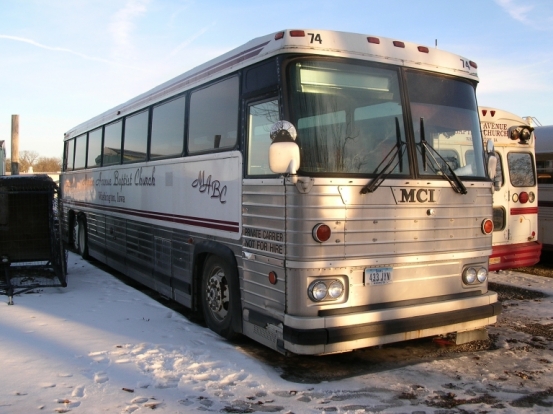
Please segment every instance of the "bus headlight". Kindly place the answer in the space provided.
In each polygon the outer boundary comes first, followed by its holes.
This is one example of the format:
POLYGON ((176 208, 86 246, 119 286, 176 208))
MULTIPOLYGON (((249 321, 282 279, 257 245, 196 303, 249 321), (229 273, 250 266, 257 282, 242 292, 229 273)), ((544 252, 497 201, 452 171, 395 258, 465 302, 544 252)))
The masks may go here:
POLYGON ((340 297, 343 293, 344 291, 344 287, 341 281, 337 280, 334 280, 330 285, 328 289, 328 294, 331 298, 336 299, 340 297))
POLYGON ((308 290, 308 295, 311 300, 315 302, 328 301, 333 301, 338 299, 343 296, 345 289, 343 282, 341 280, 333 279, 323 280, 319 279, 310 283, 308 290))
POLYGON ((482 267, 479 269, 478 270, 476 275, 478 282, 483 283, 487 280, 488 273, 486 269, 482 267))
POLYGON ((328 289, 326 285, 323 281, 318 280, 311 283, 308 289, 308 291, 310 298, 314 301, 318 302, 324 299, 326 296, 328 289))
POLYGON ((462 279, 464 284, 470 285, 478 283, 483 283, 487 280, 488 272, 486 268, 482 267, 474 268, 476 267, 468 267, 463 270, 462 279))
POLYGON ((477 273, 475 269, 471 267, 469 267, 464 270, 462 278, 463 278, 463 282, 466 284, 472 284, 474 283, 476 279, 477 273))

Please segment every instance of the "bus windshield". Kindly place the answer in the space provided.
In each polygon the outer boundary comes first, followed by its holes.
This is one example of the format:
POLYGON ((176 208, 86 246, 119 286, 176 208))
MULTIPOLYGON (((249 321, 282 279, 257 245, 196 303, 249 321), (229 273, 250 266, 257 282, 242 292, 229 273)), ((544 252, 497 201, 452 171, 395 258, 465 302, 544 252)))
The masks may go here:
MULTIPOLYGON (((365 64, 337 62, 324 60, 302 60, 291 65, 290 76, 292 82, 291 103, 293 121, 297 128, 301 159, 301 171, 305 173, 360 175, 376 175, 386 169, 385 173, 397 176, 407 176, 411 173, 407 148, 406 128, 404 122, 406 109, 401 98, 400 69, 392 67, 385 68, 365 64)), ((406 75, 418 164, 417 170, 419 175, 450 175, 448 167, 458 175, 485 178, 483 151, 474 88, 470 83, 442 76, 436 76, 409 70, 406 75), (425 151, 420 143, 420 121, 422 117, 427 143, 434 151, 425 151)))
MULTIPOLYGON (((297 127, 301 158, 301 170, 307 173, 376 174, 382 160, 398 146, 402 146, 405 140, 404 118, 397 70, 350 63, 310 60, 295 63, 290 70, 293 84, 292 105, 293 121, 297 127)), ((409 174, 408 156, 406 152, 398 151, 395 166, 391 172, 395 174, 409 174)))
POLYGON ((414 136, 417 147, 418 173, 424 175, 446 174, 450 167, 458 176, 465 176, 485 178, 486 174, 484 168, 483 147, 474 89, 473 85, 465 81, 416 71, 408 71, 406 78, 413 122, 414 136), (426 151, 422 142, 423 138, 435 151, 426 151), (421 133, 421 123, 424 129, 424 138, 421 133))

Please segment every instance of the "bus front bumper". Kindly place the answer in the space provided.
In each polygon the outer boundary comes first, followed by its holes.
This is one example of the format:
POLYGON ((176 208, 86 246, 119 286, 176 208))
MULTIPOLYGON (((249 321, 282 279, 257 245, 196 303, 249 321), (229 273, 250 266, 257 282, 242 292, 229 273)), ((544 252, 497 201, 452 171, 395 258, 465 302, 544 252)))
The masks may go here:
POLYGON ((480 329, 496 322, 501 310, 501 304, 497 300, 497 294, 490 291, 481 296, 428 304, 365 312, 355 314, 321 317, 298 317, 286 315, 283 329, 284 349, 299 354, 324 354, 349 351, 355 349, 419 338, 480 329))

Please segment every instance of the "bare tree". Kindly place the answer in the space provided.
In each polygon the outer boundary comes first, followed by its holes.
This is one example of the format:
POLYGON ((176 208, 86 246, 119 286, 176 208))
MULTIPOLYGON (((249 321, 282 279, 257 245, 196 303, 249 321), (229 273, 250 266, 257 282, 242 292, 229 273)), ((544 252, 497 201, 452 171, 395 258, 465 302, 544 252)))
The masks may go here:
POLYGON ((20 151, 19 156, 20 160, 19 161, 19 170, 22 172, 28 172, 31 166, 34 170, 34 165, 36 161, 39 157, 39 153, 35 151, 31 151, 25 150, 24 151, 20 151))
POLYGON ((58 157, 39 157, 35 163, 33 167, 34 172, 57 172, 61 171, 61 166, 62 160, 58 157))

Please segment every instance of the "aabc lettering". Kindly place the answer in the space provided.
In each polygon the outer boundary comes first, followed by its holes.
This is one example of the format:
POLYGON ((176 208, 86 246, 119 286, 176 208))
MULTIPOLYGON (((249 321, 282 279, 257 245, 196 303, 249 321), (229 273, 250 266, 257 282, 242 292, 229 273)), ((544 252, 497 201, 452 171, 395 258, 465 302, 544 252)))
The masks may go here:
POLYGON ((413 189, 408 190, 406 189, 401 189, 401 198, 400 202, 405 203, 403 202, 414 203, 416 202, 421 203, 425 203, 427 202, 432 203, 436 202, 434 198, 434 194, 435 190, 433 189, 417 189, 419 190, 413 189))

